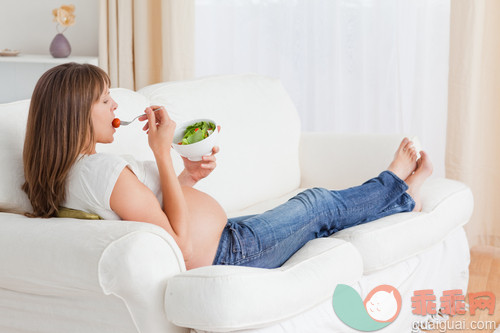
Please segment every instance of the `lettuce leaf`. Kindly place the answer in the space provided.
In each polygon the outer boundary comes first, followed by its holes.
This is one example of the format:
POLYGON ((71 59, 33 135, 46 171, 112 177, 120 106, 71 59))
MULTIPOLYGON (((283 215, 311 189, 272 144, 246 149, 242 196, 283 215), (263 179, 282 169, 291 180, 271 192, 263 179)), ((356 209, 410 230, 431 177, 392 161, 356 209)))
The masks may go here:
POLYGON ((207 122, 201 121, 203 122, 198 122, 194 124, 187 127, 184 135, 181 142, 184 145, 195 143, 200 141, 204 139, 210 135, 215 130, 215 126, 212 122, 207 122))

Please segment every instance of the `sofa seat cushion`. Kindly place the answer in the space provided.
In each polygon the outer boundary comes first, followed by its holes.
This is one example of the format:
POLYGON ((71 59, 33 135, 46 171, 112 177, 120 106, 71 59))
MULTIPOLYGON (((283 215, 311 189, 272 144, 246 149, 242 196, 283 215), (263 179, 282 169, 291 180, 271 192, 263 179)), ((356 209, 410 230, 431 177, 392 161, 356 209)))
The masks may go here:
POLYGON ((259 202, 250 206, 243 208, 227 212, 228 217, 233 217, 244 216, 248 215, 259 214, 276 207, 284 203, 302 191, 306 190, 306 188, 298 188, 280 196, 259 202))
POLYGON ((207 266, 183 272, 169 279, 165 296, 165 312, 168 319, 175 325, 210 331, 220 332, 267 326, 295 316, 324 302, 332 297, 335 287, 338 283, 351 284, 361 278, 362 270, 362 263, 360 255, 352 245, 339 239, 320 238, 310 241, 278 269, 267 269, 239 266, 207 266))
POLYGON ((421 253, 442 240, 453 231, 467 223, 472 214, 473 206, 473 198, 471 190, 461 182, 442 178, 435 178, 427 180, 421 191, 423 208, 422 212, 412 212, 393 215, 368 223, 339 231, 330 237, 341 239, 353 244, 360 253, 363 259, 365 273, 369 273, 402 261, 416 254, 421 253))

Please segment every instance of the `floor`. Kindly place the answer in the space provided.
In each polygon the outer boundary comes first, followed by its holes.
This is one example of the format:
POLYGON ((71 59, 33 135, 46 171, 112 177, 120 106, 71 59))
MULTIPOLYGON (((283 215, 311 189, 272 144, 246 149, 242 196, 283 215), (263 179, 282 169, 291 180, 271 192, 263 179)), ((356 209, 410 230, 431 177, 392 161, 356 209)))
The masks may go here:
MULTIPOLYGON (((495 312, 491 315, 488 314, 488 310, 476 310, 476 315, 471 315, 469 311, 462 315, 457 315, 450 320, 451 322, 444 329, 444 324, 438 329, 427 331, 425 332, 459 332, 463 333, 476 332, 494 332, 491 326, 500 327, 500 248, 488 247, 480 247, 471 249, 471 262, 469 268, 470 277, 469 278, 469 284, 467 294, 486 291, 490 291, 495 295, 496 299, 495 312)), ((468 295, 464 300, 469 303, 468 295)))

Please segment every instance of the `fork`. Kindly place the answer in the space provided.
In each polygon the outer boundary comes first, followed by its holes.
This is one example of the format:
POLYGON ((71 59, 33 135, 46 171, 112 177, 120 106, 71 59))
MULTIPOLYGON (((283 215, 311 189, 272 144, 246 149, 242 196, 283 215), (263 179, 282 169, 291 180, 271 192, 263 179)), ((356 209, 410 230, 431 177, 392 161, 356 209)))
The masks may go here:
MULTIPOLYGON (((136 117, 129 121, 126 121, 120 120, 120 126, 126 126, 130 124, 140 117, 146 115, 145 112, 144 114, 136 116, 136 117)), ((155 112, 161 109, 162 108, 158 108, 151 111, 155 112)))

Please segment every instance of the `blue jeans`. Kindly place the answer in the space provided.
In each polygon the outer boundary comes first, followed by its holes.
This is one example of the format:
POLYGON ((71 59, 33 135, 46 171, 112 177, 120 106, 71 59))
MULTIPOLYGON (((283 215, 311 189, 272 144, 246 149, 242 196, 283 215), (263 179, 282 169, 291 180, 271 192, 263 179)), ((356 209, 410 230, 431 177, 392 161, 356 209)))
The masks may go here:
POLYGON ((223 230, 213 265, 236 265, 266 268, 275 268, 280 266, 298 250, 310 240, 321 237, 327 237, 340 230, 371 221, 393 214, 412 211, 415 205, 414 201, 405 191, 409 188, 405 182, 389 171, 384 171, 378 177, 371 179, 359 186, 338 191, 321 188, 314 188, 303 191, 285 203, 261 214, 229 218, 227 224, 223 230))

